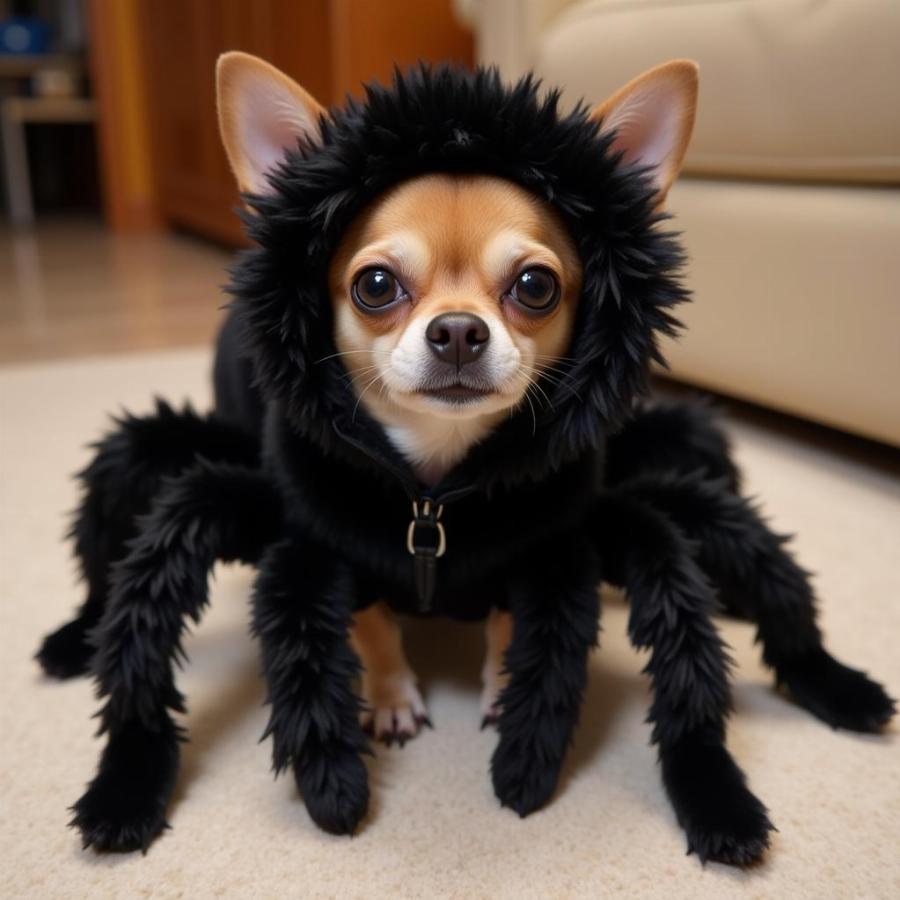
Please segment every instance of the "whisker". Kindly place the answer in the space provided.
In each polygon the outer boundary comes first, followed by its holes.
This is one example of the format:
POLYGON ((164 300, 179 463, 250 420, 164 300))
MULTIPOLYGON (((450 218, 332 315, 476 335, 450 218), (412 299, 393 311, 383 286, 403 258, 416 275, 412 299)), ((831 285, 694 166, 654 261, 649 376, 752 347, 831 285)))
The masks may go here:
MULTIPOLYGON (((553 384, 568 391, 580 401, 582 399, 578 392, 570 385, 566 383, 566 378, 571 377, 571 373, 563 373, 561 378, 549 373, 547 369, 540 370, 533 366, 523 366, 523 370, 526 370, 530 381, 535 374, 539 377, 544 377, 553 384)), ((531 382, 536 384, 536 378, 531 382)))
POLYGON ((524 396, 528 403, 532 414, 533 426, 532 437, 534 437, 536 433, 537 428, 536 415, 534 407, 529 394, 529 387, 530 386, 526 385, 524 396))
POLYGON ((354 407, 350 422, 355 422, 355 418, 357 414, 360 403, 366 391, 382 377, 381 373, 379 373, 366 384, 359 396, 354 407))
POLYGON ((314 364, 319 364, 325 361, 339 357, 345 356, 356 353, 365 353, 374 354, 376 351, 372 348, 368 348, 366 349, 358 349, 342 351, 331 354, 314 361, 314 364))
POLYGON ((538 391, 550 409, 554 408, 550 398, 544 390, 531 375, 531 372, 526 372, 524 368, 521 371, 523 372, 525 379, 525 391, 527 392, 532 388, 535 392, 535 397, 538 398, 538 391))
POLYGON ((546 402, 548 407, 552 410, 554 409, 552 402, 547 394, 541 386, 536 382, 532 380, 531 385, 535 390, 539 392, 546 402))
POLYGON ((352 378, 365 375, 380 367, 376 364, 372 364, 346 373, 341 376, 342 380, 352 379, 352 378))
POLYGON ((538 366, 526 366, 530 371, 535 372, 540 376, 545 375, 549 378, 555 378, 558 382, 563 383, 572 377, 574 373, 563 369, 558 369, 553 366, 546 366, 543 368, 538 368, 538 366))
POLYGON ((565 383, 564 379, 545 371, 532 368, 528 373, 532 380, 536 382, 540 378, 544 378, 552 384, 557 385, 564 385, 565 383))
MULTIPOLYGON (((543 365, 540 369, 541 372, 552 372, 563 377, 571 377, 572 373, 570 370, 561 369, 557 367, 549 365, 543 365)), ((537 369, 537 366, 533 367, 537 369)))

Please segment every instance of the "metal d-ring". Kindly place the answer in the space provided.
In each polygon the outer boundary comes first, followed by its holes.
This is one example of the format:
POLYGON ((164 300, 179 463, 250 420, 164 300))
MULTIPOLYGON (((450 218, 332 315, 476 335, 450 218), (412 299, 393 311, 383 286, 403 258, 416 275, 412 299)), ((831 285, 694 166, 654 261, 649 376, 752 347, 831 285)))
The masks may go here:
POLYGON ((427 525, 436 528, 438 533, 438 546, 435 553, 435 558, 441 558, 446 553, 446 534, 443 524, 439 521, 443 511, 443 504, 439 505, 432 519, 431 510, 431 500, 426 498, 423 502, 421 518, 417 501, 412 501, 414 517, 409 524, 407 534, 407 549, 410 554, 415 556, 417 551, 414 545, 415 528, 419 525, 427 525))

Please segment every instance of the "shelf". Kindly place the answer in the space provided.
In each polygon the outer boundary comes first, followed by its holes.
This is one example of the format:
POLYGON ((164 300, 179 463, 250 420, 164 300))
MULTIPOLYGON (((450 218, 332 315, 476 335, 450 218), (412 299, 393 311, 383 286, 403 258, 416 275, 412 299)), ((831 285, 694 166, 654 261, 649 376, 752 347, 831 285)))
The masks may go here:
POLYGON ((16 97, 7 97, 0 100, 4 117, 20 122, 45 122, 49 123, 78 122, 90 122, 96 118, 96 103, 90 98, 16 97))
POLYGON ((82 72, 84 68, 84 63, 81 56, 73 54, 8 54, 0 53, 0 78, 26 78, 41 70, 52 69, 65 69, 77 74, 82 72))

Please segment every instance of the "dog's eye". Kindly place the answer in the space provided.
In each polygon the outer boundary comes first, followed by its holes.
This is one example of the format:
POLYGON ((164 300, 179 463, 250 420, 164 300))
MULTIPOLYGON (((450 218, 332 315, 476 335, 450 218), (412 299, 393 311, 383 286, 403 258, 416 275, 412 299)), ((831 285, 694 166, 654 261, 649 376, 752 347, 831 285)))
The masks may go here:
POLYGON ((509 292, 509 296, 520 305, 530 311, 539 312, 548 311, 555 306, 560 294, 558 282, 553 273, 547 269, 538 267, 524 270, 517 278, 509 292))
POLYGON ((403 289, 395 277, 388 270, 377 268, 372 268, 366 270, 359 275, 353 284, 352 293, 357 305, 366 310, 381 310, 404 295, 403 289))

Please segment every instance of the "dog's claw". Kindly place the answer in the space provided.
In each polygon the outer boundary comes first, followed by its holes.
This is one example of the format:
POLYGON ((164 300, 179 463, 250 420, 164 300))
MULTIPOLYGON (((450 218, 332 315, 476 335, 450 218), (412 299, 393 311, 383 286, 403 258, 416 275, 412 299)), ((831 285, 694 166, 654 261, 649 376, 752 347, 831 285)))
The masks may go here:
POLYGON ((413 678, 408 678, 389 686, 394 689, 389 692, 384 683, 380 685, 376 699, 370 699, 361 715, 361 723, 367 734, 389 747, 396 743, 401 747, 418 734, 423 726, 433 727, 425 709, 424 703, 416 687, 413 678))
POLYGON ((495 701, 487 705, 482 705, 482 717, 480 726, 480 730, 484 730, 490 727, 497 727, 501 716, 502 709, 495 701))

